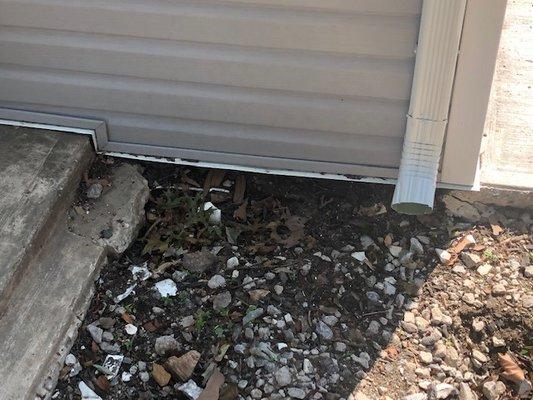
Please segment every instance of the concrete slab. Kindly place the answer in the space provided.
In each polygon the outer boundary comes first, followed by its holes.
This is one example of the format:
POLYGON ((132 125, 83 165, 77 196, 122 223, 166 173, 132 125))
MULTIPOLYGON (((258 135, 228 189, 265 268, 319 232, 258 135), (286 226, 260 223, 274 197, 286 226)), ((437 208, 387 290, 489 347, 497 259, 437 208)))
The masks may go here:
POLYGON ((78 185, 82 173, 88 166, 93 156, 93 152, 87 137, 47 131, 20 128, 0 127, 0 309, 0 317, 6 309, 6 302, 25 269, 26 265, 40 247, 45 243, 50 231, 49 225, 57 216, 60 210, 65 210, 78 185))
POLYGON ((507 7, 490 99, 481 158, 481 183, 486 186, 508 187, 533 189, 533 87, 533 70, 532 66, 533 52, 533 17, 531 0, 508 0, 507 7))
POLYGON ((100 198, 90 208, 88 214, 71 213, 72 217, 69 221, 69 229, 79 235, 89 238, 95 243, 104 247, 112 254, 116 256, 124 252, 136 237, 140 228, 144 223, 145 214, 144 207, 149 197, 148 183, 135 166, 125 162, 112 171, 110 178, 111 188, 105 188, 100 198), (101 233, 105 231, 105 236, 101 233))
POLYGON ((7 310, 0 320, 0 353, 3 359, 0 364, 1 388, 1 398, 7 400, 35 399, 37 395, 45 397, 55 386, 61 365, 73 342, 75 335, 67 333, 76 329, 83 318, 91 298, 94 280, 105 258, 105 249, 94 244, 90 240, 78 236, 60 227, 54 231, 41 252, 30 262, 22 280, 7 303, 7 310))

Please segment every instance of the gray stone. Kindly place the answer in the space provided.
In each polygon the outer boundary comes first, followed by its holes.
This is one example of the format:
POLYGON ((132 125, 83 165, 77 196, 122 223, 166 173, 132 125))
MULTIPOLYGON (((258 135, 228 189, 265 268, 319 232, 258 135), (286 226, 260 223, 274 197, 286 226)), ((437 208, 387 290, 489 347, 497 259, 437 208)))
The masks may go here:
POLYGON ((264 313, 264 309, 262 308, 257 308, 257 309, 249 311, 243 318, 242 321, 244 327, 246 325, 257 318, 261 317, 264 313))
POLYGON ((367 335, 374 336, 378 334, 380 330, 380 324, 378 321, 372 320, 369 325, 366 331, 367 335))
POLYGON ((98 344, 102 343, 102 339, 103 331, 101 328, 96 326, 92 324, 88 324, 86 328, 93 340, 95 342, 98 344))
POLYGON ((488 381, 483 384, 482 389, 483 393, 487 400, 498 400, 506 391, 506 387, 504 383, 500 381, 488 381))
POLYGON ((226 281, 224 277, 221 275, 217 274, 213 276, 212 276, 207 283, 208 287, 212 289, 215 289, 223 287, 226 285, 226 281))
POLYGON ((424 253, 424 248, 422 244, 419 239, 418 239, 414 237, 410 239, 410 249, 413 253, 421 255, 424 253))
POLYGON ((232 299, 231 295, 229 291, 225 291, 223 292, 218 294, 213 297, 213 309, 217 311, 219 311, 227 307, 231 304, 232 299))
POLYGON ((210 267, 217 261, 217 257, 209 251, 204 249, 200 251, 184 254, 182 261, 183 267, 192 272, 199 273, 206 271, 210 267))
POLYGON ((524 276, 527 278, 533 278, 533 265, 529 265, 524 268, 524 276))
POLYGON ((463 382, 462 381, 459 385, 459 400, 478 400, 478 396, 474 393, 467 383, 463 382))
POLYGON ((121 353, 120 345, 117 343, 102 342, 99 346, 101 350, 108 354, 116 355, 121 353))
POLYGON ((100 197, 102 193, 103 189, 103 186, 99 183, 95 183, 90 185, 87 189, 86 193, 86 197, 90 199, 96 199, 100 197))
POLYGON ((287 390, 289 397, 299 399, 303 399, 306 397, 306 393, 303 389, 294 387, 292 387, 287 390))
POLYGON ((472 352, 472 357, 481 363, 485 363, 488 362, 489 358, 483 353, 480 351, 476 349, 473 349, 472 352))
POLYGON ((457 390, 453 385, 446 383, 440 383, 436 385, 435 385, 433 389, 433 392, 435 399, 446 399, 451 396, 457 394, 457 390))
POLYGON ((322 321, 318 321, 317 325, 316 323, 315 331, 322 339, 327 340, 331 340, 333 337, 333 333, 330 327, 322 321))
POLYGON ((461 259, 467 268, 474 268, 481 264, 482 260, 481 257, 474 253, 464 252, 462 253, 461 254, 461 259))
POLYGON ((180 348, 179 342, 171 335, 167 335, 165 336, 161 336, 156 339, 154 349, 157 354, 163 356, 168 352, 179 350, 180 348))
POLYGON ((278 386, 283 387, 290 385, 292 381, 292 376, 288 367, 284 366, 276 371, 274 375, 275 378, 278 385, 278 386))

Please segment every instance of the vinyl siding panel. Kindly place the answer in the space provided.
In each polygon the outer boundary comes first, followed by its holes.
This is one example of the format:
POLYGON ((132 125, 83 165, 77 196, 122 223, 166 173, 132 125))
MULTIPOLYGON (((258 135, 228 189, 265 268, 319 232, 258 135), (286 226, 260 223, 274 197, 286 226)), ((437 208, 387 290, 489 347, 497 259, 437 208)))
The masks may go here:
POLYGON ((190 1, 138 0, 0 0, 0 104, 16 108, 103 119, 108 123, 109 146, 114 151, 134 147, 135 152, 148 153, 158 147, 181 154, 186 150, 206 159, 217 153, 239 157, 250 165, 270 162, 276 159, 313 162, 303 169, 351 174, 372 165, 380 176, 389 176, 399 163, 412 75, 421 1, 409 0, 270 0, 190 1))

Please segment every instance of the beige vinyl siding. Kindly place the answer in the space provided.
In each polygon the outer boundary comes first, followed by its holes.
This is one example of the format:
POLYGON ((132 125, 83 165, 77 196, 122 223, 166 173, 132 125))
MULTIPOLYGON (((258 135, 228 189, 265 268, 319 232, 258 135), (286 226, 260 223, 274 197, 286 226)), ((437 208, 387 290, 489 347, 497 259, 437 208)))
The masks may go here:
POLYGON ((208 1, 152 0, 0 0, 0 106, 106 120, 109 150, 180 157, 191 155, 202 161, 221 160, 237 164, 291 167, 317 172, 364 173, 371 167, 375 176, 394 176, 399 163, 413 70, 421 0, 214 0, 208 1))

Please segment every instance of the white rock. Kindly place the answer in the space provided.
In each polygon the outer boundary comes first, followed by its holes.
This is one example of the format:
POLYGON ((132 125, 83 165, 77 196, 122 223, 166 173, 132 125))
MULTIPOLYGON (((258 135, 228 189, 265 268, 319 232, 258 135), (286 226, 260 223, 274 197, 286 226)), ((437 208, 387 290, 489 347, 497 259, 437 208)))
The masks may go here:
POLYGON ((227 260, 226 265, 228 269, 233 269, 239 266, 239 260, 237 257, 233 256, 227 260))
POLYGON ((365 261, 366 260, 366 256, 365 252, 353 252, 350 256, 361 263, 365 261))
POLYGON ((225 278, 221 275, 217 274, 210 278, 207 284, 209 288, 214 289, 220 288, 226 286, 226 282, 225 278))
POLYGON ((484 276, 488 274, 492 269, 492 266, 489 264, 482 264, 477 268, 477 272, 481 275, 484 276))
POLYGON ((533 278, 533 265, 528 265, 530 266, 526 266, 524 270, 524 276, 527 278, 533 278))
POLYGON ((126 324, 125 326, 125 330, 128 335, 135 335, 137 333, 138 329, 135 325, 131 324, 126 324))
POLYGON ((203 390, 202 388, 198 387, 198 385, 192 379, 178 387, 178 390, 185 394, 190 400, 196 400, 201 394, 203 390))
POLYGON ((129 382, 131 380, 132 376, 132 374, 128 372, 124 371, 121 376, 121 380, 124 382, 129 382))
POLYGON ((404 397, 404 400, 426 400, 428 399, 428 395, 425 393, 416 393, 404 397))
POLYGON ((82 399, 83 400, 101 400, 103 399, 99 396, 90 388, 83 381, 79 381, 78 387, 81 393, 82 399))
POLYGON ((388 248, 391 255, 396 258, 399 256, 403 249, 402 247, 394 245, 392 245, 388 248))
POLYGON ((429 364, 433 362, 433 357, 431 353, 430 352, 420 351, 419 353, 419 357, 422 363, 427 364, 429 364))
POLYGON ((435 251, 440 260, 444 265, 448 265, 450 262, 452 257, 450 253, 446 250, 436 248, 435 251))
POLYGON ((135 265, 131 267, 131 272, 134 280, 143 281, 147 280, 153 274, 148 270, 147 266, 147 263, 143 263, 142 265, 135 265))
POLYGON ((338 320, 338 318, 332 315, 325 315, 327 316, 323 316, 322 319, 328 326, 333 326, 337 324, 338 320))
POLYGON ((459 385, 459 400, 478 400, 478 396, 474 393, 467 383, 463 382, 462 381, 459 385))
POLYGON ((172 297, 176 295, 177 293, 177 287, 175 283, 172 279, 166 279, 156 283, 155 286, 156 289, 162 297, 172 297))
POLYGON ((450 384, 446 383, 439 383, 433 388, 433 392, 436 399, 446 399, 450 396, 454 395, 458 392, 456 388, 450 384))
POLYGON ((69 366, 71 368, 69 372, 69 376, 72 377, 76 376, 82 370, 82 366, 81 365, 77 359, 73 354, 68 354, 65 359, 65 365, 69 366))
POLYGON ((214 204, 210 202, 206 202, 203 206, 203 210, 205 211, 209 211, 210 212, 209 221, 211 224, 216 224, 214 225, 220 224, 221 220, 221 210, 217 208, 214 204))
POLYGON ((183 328, 187 328, 195 324, 195 320, 193 315, 189 315, 182 318, 181 318, 180 322, 180 326, 183 328))

